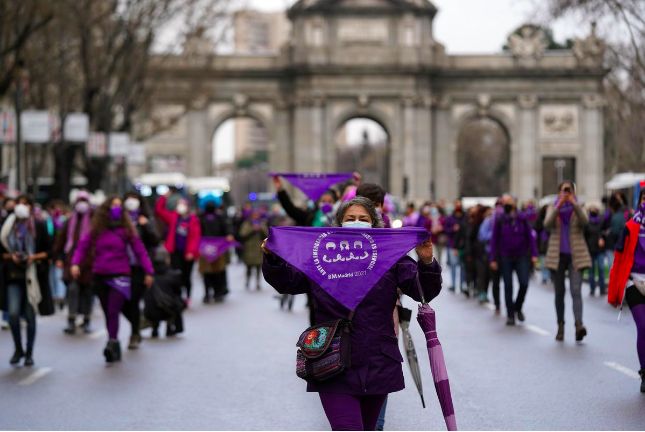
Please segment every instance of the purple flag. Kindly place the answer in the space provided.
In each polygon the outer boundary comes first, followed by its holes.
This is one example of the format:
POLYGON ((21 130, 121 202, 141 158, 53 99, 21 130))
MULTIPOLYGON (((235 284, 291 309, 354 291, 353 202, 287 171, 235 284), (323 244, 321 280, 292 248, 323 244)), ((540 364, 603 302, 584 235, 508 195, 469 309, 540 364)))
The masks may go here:
POLYGON ((319 285, 334 298, 350 310, 354 310, 372 288, 395 263, 417 245, 428 238, 428 232, 422 228, 384 229, 293 227, 271 227, 267 245, 268 249, 301 271, 310 279, 319 285))
POLYGON ((270 176, 280 176, 288 180, 293 185, 298 188, 313 201, 317 201, 330 187, 336 184, 347 180, 353 178, 353 173, 273 173, 269 173, 270 176))
POLYGON ((225 237, 202 237, 200 241, 199 253, 207 262, 211 263, 218 259, 222 255, 230 248, 238 246, 238 242, 229 240, 225 237))
POLYGON ((116 276, 118 277, 113 277, 105 280, 105 282, 109 287, 118 291, 124 295, 128 301, 131 299, 131 276, 116 276))

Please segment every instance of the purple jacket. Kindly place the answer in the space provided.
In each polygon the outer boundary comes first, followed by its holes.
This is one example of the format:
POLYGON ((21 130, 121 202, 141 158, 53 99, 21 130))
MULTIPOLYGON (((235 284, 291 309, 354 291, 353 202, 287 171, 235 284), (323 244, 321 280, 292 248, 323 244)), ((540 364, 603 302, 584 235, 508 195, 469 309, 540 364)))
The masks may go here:
POLYGON ((538 257, 536 237, 532 234, 532 229, 527 220, 522 214, 516 214, 514 217, 507 214, 501 214, 494 219, 493 233, 491 238, 490 249, 490 257, 491 261, 497 260, 497 257, 510 257, 517 258, 527 256, 538 257))
MULTIPOLYGON (((405 386, 401 364, 403 360, 394 331, 393 313, 397 300, 397 288, 415 300, 420 301, 416 280, 417 272, 427 302, 438 295, 442 287, 441 268, 435 260, 431 265, 417 264, 411 257, 404 256, 392 267, 372 289, 358 306, 355 311, 351 336, 351 367, 342 374, 322 383, 309 383, 306 391, 358 395, 370 395, 385 394, 402 390, 405 386)), ((320 323, 348 317, 350 312, 302 273, 275 255, 265 256, 263 266, 263 273, 266 281, 274 287, 279 293, 292 294, 310 293, 314 304, 316 321, 320 323)), ((299 335, 293 334, 294 344, 299 335)))
POLYGON ((92 266, 92 273, 100 275, 129 275, 131 271, 130 257, 128 251, 128 245, 146 274, 154 275, 154 270, 151 262, 144 245, 140 238, 135 234, 128 236, 124 228, 116 228, 112 229, 107 229, 97 237, 92 245, 91 233, 84 235, 80 240, 72 259, 72 265, 81 265, 87 254, 91 253, 90 249, 94 250, 94 254, 92 266))

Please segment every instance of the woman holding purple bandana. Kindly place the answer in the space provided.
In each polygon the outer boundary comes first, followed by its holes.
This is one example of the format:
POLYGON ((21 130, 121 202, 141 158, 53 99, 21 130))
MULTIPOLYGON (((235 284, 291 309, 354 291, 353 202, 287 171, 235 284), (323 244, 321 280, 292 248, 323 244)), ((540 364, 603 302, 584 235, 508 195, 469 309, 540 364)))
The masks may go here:
MULTIPOLYGON (((404 386, 401 364, 403 360, 397 345, 392 314, 397 298, 397 289, 420 302, 417 279, 426 299, 434 299, 441 291, 441 268, 433 257, 432 243, 428 240, 415 248, 420 259, 418 263, 408 256, 402 257, 374 286, 356 309, 352 320, 351 343, 352 347, 351 366, 342 373, 322 382, 308 382, 308 392, 318 392, 324 410, 333 430, 374 430, 387 394, 402 390, 404 386)), ((292 294, 311 293, 316 310, 316 324, 347 317, 348 310, 302 273, 266 248, 266 239, 262 246, 264 253, 263 272, 266 280, 279 292, 292 294)), ((366 198, 358 196, 341 205, 336 215, 335 225, 352 228, 372 228, 381 227, 382 223, 372 202, 366 198)))
POLYGON ((641 393, 645 393, 645 189, 642 189, 639 196, 637 211, 631 220, 627 222, 626 226, 616 246, 614 263, 610 273, 608 296, 608 302, 616 307, 622 307, 622 302, 626 301, 631 310, 633 319, 637 329, 637 350, 640 366, 641 385, 640 389, 641 393))
POLYGON ((71 276, 77 280, 81 275, 80 265, 87 257, 91 257, 94 290, 99 298, 104 312, 109 339, 103 352, 106 362, 110 363, 121 360, 121 350, 118 338, 119 317, 127 301, 132 298, 131 275, 131 253, 145 271, 144 284, 148 287, 152 286, 154 270, 146 249, 122 204, 121 198, 112 197, 100 206, 94 214, 90 231, 82 237, 72 259, 71 276))
POLYGON ((583 322, 583 304, 581 292, 582 278, 582 271, 591 267, 591 259, 584 236, 584 229, 588 222, 588 217, 577 201, 575 193, 575 184, 571 181, 564 181, 559 186, 559 195, 554 205, 548 208, 544 224, 545 228, 550 230, 550 235, 546 261, 546 265, 551 271, 551 275, 555 290, 555 303, 558 326, 556 341, 564 341, 565 295, 565 277, 568 271, 575 323, 575 338, 578 343, 588 334, 583 322))

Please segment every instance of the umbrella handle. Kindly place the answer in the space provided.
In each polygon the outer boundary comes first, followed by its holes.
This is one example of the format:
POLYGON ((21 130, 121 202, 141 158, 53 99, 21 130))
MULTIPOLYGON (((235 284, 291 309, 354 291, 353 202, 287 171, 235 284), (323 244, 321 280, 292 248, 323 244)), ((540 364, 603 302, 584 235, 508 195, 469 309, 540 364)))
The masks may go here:
POLYGON ((425 300, 424 294, 422 289, 421 288, 420 280, 418 271, 417 270, 416 278, 416 282, 417 288, 419 292, 422 304, 427 304, 427 302, 425 300))

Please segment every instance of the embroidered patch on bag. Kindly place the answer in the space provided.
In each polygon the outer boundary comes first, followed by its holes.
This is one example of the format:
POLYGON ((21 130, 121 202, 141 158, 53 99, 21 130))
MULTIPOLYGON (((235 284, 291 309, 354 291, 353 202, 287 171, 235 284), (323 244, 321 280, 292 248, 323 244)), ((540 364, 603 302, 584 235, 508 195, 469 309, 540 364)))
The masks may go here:
POLYGON ((328 329, 324 327, 313 329, 308 332, 304 339, 303 344, 303 348, 310 349, 318 349, 322 348, 325 344, 327 340, 328 334, 328 329))

